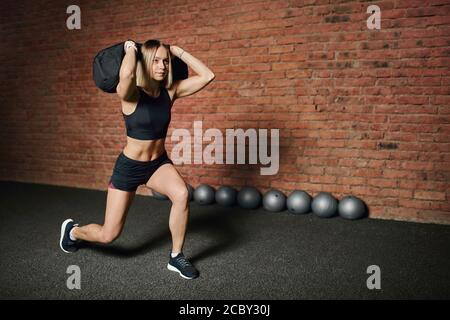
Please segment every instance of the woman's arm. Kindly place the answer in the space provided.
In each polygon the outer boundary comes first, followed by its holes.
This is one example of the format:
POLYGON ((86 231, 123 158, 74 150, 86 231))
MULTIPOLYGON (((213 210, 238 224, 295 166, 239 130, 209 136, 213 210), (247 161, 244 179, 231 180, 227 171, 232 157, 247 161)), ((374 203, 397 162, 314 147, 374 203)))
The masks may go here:
POLYGON ((170 50, 172 54, 173 54, 182 60, 198 74, 197 76, 192 76, 186 79, 180 81, 175 85, 177 85, 174 98, 178 98, 191 95, 199 91, 212 81, 215 77, 214 73, 202 62, 181 48, 177 46, 170 46, 170 50))
POLYGON ((133 41, 126 41, 124 45, 125 49, 125 55, 123 59, 119 73, 119 83, 116 90, 119 96, 123 100, 128 100, 136 90, 136 72, 137 60, 136 56, 137 48, 133 41))

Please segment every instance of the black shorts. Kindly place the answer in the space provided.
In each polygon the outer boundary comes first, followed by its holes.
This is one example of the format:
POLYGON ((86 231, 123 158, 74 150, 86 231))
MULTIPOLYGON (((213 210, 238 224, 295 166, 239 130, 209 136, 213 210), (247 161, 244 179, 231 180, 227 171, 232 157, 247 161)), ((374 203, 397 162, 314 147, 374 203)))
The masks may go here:
POLYGON ((173 162, 169 159, 166 150, 162 155, 155 159, 150 161, 140 161, 129 158, 122 153, 117 158, 109 184, 109 188, 118 189, 124 191, 136 191, 139 185, 146 184, 149 179, 160 166, 167 163, 173 164, 173 162))

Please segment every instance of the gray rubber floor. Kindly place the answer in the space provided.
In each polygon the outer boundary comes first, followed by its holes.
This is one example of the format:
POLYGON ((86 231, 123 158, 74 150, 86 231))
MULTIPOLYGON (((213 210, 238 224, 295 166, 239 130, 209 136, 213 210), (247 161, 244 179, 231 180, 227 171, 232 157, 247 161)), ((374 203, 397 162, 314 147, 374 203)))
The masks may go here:
POLYGON ((121 237, 110 246, 86 245, 74 254, 63 253, 58 246, 61 221, 69 217, 82 224, 102 223, 106 200, 106 192, 44 185, 0 181, 1 199, 0 234, 0 299, 7 299, 294 299, 450 299, 450 226, 366 219, 351 222, 341 218, 321 219, 311 214, 296 216, 286 213, 269 213, 263 210, 244 210, 237 207, 229 209, 216 205, 200 206, 192 201, 188 233, 184 252, 202 273, 197 280, 186 280, 166 269, 171 242, 168 226, 169 202, 136 195, 121 237), (66 283, 71 274, 65 273, 70 265, 79 266, 81 273, 81 289, 69 290, 66 283), (381 289, 368 290, 366 283, 368 277, 367 268, 372 265, 379 266, 381 289))

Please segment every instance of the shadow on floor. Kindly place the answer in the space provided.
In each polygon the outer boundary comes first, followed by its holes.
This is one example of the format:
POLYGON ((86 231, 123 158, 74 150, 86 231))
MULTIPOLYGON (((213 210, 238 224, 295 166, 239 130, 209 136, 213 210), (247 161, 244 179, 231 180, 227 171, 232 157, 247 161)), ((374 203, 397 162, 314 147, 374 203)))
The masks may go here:
MULTIPOLYGON (((245 215, 240 215, 225 211, 230 211, 233 209, 219 208, 215 208, 213 213, 210 208, 200 207, 196 209, 195 215, 191 213, 187 232, 189 237, 200 233, 202 238, 212 239, 213 244, 205 247, 201 250, 191 256, 190 260, 194 263, 213 256, 218 253, 222 253, 243 245, 243 235, 238 232, 234 227, 237 219, 245 219, 245 215)), ((130 258, 145 254, 164 245, 171 242, 171 236, 169 231, 164 224, 164 229, 160 228, 157 233, 152 235, 145 239, 137 246, 126 246, 113 244, 105 245, 85 242, 80 244, 80 249, 86 249, 93 250, 104 255, 125 258, 130 258)))

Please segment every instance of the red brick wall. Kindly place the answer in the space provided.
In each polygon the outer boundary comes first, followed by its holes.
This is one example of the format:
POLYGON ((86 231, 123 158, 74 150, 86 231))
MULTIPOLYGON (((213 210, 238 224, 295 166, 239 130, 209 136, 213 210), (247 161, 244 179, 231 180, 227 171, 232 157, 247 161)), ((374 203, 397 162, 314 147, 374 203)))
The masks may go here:
MULTIPOLYGON (((179 165, 180 172, 190 184, 208 183, 214 186, 229 184, 238 188, 246 184, 256 186, 263 192, 272 186, 288 193, 295 189, 303 189, 314 195, 321 191, 331 192, 338 198, 348 194, 359 196, 369 205, 370 217, 427 222, 450 223, 449 183, 450 159, 449 55, 450 51, 450 0, 333 1, 325 0, 290 1, 225 0, 159 1, 17 1, 5 0, 0 2, 0 32, 2 43, 0 50, 0 134, 1 138, 0 179, 106 190, 115 159, 125 144, 125 133, 118 97, 97 90, 92 81, 92 59, 101 48, 131 38, 141 42, 150 38, 158 38, 168 43, 177 44, 206 63, 216 75, 215 81, 198 94, 176 101, 169 133, 176 128, 192 128, 194 120, 203 120, 203 128, 244 128, 280 128, 280 170, 276 176, 260 176, 259 165, 179 165), (66 7, 75 3, 81 7, 81 30, 68 30, 66 7), (366 23, 368 6, 373 4, 381 8, 381 30, 368 30, 366 23)), ((166 146, 169 152, 173 146, 169 135, 166 146)))

